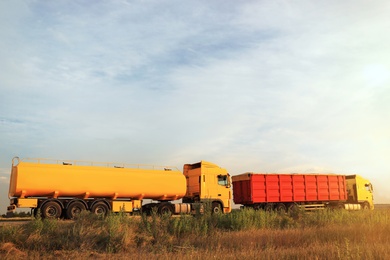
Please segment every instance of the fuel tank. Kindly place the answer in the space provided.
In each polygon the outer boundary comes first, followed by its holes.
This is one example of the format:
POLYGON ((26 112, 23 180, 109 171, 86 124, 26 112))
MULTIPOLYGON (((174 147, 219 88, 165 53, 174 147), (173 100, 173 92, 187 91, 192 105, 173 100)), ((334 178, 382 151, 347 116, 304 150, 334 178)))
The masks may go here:
POLYGON ((19 158, 14 158, 12 165, 9 193, 10 198, 17 197, 21 198, 32 197, 67 197, 94 198, 107 198, 116 199, 120 198, 135 199, 174 200, 182 198, 186 192, 186 180, 184 175, 177 169, 173 167, 119 164, 113 163, 97 163, 70 161, 52 161, 41 159, 37 159, 19 160, 19 158))

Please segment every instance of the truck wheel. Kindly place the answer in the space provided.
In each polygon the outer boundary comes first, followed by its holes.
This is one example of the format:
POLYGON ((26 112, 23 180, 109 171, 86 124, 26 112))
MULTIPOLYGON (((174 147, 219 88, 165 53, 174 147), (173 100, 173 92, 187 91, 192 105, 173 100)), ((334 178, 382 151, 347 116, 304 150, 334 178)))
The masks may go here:
POLYGON ((109 208, 106 203, 105 203, 101 201, 96 203, 92 206, 91 212, 94 214, 103 216, 103 217, 107 215, 109 211, 109 208))
POLYGON ((33 214, 34 218, 37 218, 38 214, 38 212, 39 212, 41 211, 37 208, 34 208, 33 210, 33 214))
POLYGON ((340 204, 337 204, 336 208, 339 210, 344 210, 345 208, 344 204, 342 203, 338 203, 340 204))
POLYGON ((258 210, 262 209, 261 204, 254 204, 253 207, 254 210, 258 210))
POLYGON ((52 218, 50 219, 60 218, 62 213, 62 209, 60 205, 57 202, 53 201, 48 201, 50 202, 45 203, 42 208, 42 217, 45 218, 52 218))
POLYGON ((276 211, 282 214, 286 213, 287 211, 286 206, 284 204, 280 203, 278 205, 277 203, 276 210, 276 211))
POLYGON ((299 210, 299 206, 297 204, 293 203, 291 204, 290 204, 288 208, 288 212, 291 213, 295 212, 299 210))
POLYGON ((362 204, 362 209, 365 210, 369 210, 370 208, 369 204, 366 202, 362 204))
POLYGON ((266 212, 270 212, 273 211, 273 204, 271 203, 267 203, 264 208, 264 209, 266 212))
POLYGON ((161 215, 167 214, 168 215, 172 215, 173 213, 173 209, 171 204, 167 203, 163 204, 161 204, 158 208, 158 213, 161 215))
POLYGON ((213 202, 212 205, 212 214, 221 214, 222 212, 221 204, 217 202, 213 202))
POLYGON ((82 211, 86 210, 86 206, 80 201, 76 201, 72 203, 71 203, 68 207, 66 211, 67 218, 72 219, 73 219, 78 216, 81 212, 82 211))

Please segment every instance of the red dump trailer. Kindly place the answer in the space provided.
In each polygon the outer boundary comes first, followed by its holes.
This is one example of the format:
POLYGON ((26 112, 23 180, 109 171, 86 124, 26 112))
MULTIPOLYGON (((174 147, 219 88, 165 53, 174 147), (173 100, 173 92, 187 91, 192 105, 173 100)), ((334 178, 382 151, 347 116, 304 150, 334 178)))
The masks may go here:
POLYGON ((297 206, 303 207, 307 210, 322 208, 327 206, 343 208, 348 196, 346 188, 346 177, 343 175, 337 175, 331 174, 327 175, 319 174, 262 174, 246 173, 232 177, 233 185, 234 203, 257 209, 274 210, 287 210, 297 206))

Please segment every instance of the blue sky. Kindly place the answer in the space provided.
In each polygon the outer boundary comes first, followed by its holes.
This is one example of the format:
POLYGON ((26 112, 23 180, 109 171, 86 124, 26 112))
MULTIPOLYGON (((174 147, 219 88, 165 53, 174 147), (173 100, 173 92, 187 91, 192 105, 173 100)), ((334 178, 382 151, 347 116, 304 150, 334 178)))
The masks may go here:
POLYGON ((390 45, 390 4, 385 1, 196 1, 0 1, 0 154, 1 212, 5 211, 11 161, 12 156, 175 165, 180 169, 183 164, 204 160, 212 161, 229 170, 232 175, 247 172, 307 172, 359 174, 370 179, 376 188, 376 203, 390 202, 387 185, 390 181, 390 45))

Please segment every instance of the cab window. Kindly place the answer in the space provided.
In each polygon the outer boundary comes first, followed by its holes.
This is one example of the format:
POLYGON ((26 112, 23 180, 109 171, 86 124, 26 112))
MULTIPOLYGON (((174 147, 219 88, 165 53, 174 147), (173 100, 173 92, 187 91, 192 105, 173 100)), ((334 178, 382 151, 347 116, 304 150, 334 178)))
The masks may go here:
POLYGON ((365 185, 365 189, 368 191, 372 192, 373 191, 372 184, 370 183, 366 184, 365 185))
POLYGON ((218 185, 225 186, 228 184, 227 180, 227 176, 225 175, 218 175, 218 185))

